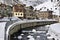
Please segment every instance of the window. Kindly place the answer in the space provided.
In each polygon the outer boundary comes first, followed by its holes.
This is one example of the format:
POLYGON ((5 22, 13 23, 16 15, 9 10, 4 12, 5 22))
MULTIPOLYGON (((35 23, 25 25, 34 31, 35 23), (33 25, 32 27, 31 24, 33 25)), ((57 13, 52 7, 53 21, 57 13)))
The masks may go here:
POLYGON ((52 8, 51 9, 52 11, 52 8))
POLYGON ((53 0, 50 1, 53 2, 53 0))
POLYGON ((54 36, 59 36, 57 34, 54 36))
POLYGON ((54 9, 57 10, 57 8, 54 9))
POLYGON ((19 0, 17 0, 17 1, 18 1, 19 0))
POLYGON ((24 0, 26 1, 28 0, 24 0))
POLYGON ((46 7, 43 8, 46 9, 46 7))
POLYGON ((49 9, 46 10, 49 11, 49 9))
POLYGON ((55 38, 52 39, 55 40, 55 38))
POLYGON ((60 17, 60 16, 59 15, 59 17, 60 17))
POLYGON ((17 16, 17 13, 16 14, 17 16))
POLYGON ((21 13, 21 15, 22 15, 22 14, 21 13))
POLYGON ((59 40, 58 38, 57 40, 59 40))
POLYGON ((60 0, 56 0, 58 1, 60 0))
POLYGON ((42 10, 42 8, 39 9, 42 10))

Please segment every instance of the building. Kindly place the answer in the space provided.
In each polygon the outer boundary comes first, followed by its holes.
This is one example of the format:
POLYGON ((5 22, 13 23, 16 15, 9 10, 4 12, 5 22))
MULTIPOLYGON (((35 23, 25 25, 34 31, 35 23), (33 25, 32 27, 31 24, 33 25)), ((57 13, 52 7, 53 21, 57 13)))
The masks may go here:
POLYGON ((19 4, 15 5, 13 7, 13 16, 21 18, 32 19, 36 18, 35 13, 33 10, 33 7, 31 6, 26 7, 26 6, 19 4))
POLYGON ((24 16, 25 10, 24 5, 18 4, 14 5, 13 6, 13 16, 21 18, 24 18, 25 14, 24 16))
POLYGON ((49 19, 52 19, 52 12, 54 11, 39 11, 38 9, 38 12, 36 14, 38 18, 47 19, 45 18, 49 19))
POLYGON ((52 0, 47 1, 49 2, 44 2, 44 3, 39 5, 35 7, 34 8, 34 9, 42 11, 46 11, 50 10, 53 11, 53 15, 59 15, 59 8, 57 4, 59 2, 55 0, 54 1, 52 0), (48 4, 49 4, 49 5, 48 6, 48 4))
MULTIPOLYGON (((49 10, 53 11, 52 14, 55 15, 60 16, 60 5, 59 7, 60 3, 60 0, 48 0, 48 2, 45 2, 35 7, 34 6, 34 11, 36 9, 37 10, 44 11, 48 11, 49 10)), ((59 17, 58 20, 60 19, 59 17)), ((57 20, 57 17, 56 18, 57 20)))
POLYGON ((53 19, 58 20, 56 21, 60 22, 60 16, 56 15, 53 15, 53 19))
POLYGON ((49 0, 48 2, 44 2, 44 3, 39 5, 33 8, 41 11, 46 11, 50 10, 53 11, 53 15, 59 15, 59 8, 58 4, 59 0, 49 0), (48 4, 49 4, 49 5, 48 6, 48 4))
POLYGON ((25 14, 25 18, 28 19, 35 19, 36 17, 35 11, 33 11, 33 7, 31 6, 27 6, 29 7, 25 7, 26 11, 25 14))

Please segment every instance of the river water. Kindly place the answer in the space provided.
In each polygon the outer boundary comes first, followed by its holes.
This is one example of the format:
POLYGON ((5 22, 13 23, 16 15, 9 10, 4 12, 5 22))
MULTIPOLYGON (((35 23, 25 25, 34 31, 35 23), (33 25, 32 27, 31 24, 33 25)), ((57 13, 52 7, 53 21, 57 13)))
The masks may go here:
POLYGON ((12 40, 48 40, 46 34, 48 30, 45 26, 41 26, 37 27, 29 28, 24 29, 20 32, 21 31, 17 32, 17 36, 15 35, 12 40))

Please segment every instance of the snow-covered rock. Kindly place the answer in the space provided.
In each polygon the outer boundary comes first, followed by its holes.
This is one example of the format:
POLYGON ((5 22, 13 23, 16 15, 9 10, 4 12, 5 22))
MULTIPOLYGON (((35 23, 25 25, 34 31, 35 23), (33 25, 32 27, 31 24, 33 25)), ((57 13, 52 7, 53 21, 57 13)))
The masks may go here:
POLYGON ((22 39, 22 36, 18 36, 18 39, 22 39))
POLYGON ((28 35, 27 38, 32 38, 34 36, 28 35))
POLYGON ((34 36, 29 35, 26 37, 30 39, 28 40, 36 40, 32 37, 34 36))
POLYGON ((32 32, 36 32, 36 29, 32 29, 32 32))
POLYGON ((23 36, 25 34, 20 34, 23 36))

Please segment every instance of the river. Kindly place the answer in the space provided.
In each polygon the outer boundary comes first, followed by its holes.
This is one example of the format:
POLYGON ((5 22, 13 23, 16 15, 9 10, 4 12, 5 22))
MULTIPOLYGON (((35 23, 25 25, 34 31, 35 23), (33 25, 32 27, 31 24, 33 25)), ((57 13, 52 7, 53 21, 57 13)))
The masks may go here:
POLYGON ((43 26, 36 26, 38 27, 29 28, 21 29, 23 30, 18 32, 13 36, 12 40, 48 40, 47 37, 46 32, 47 34, 48 30, 47 27, 43 26))

